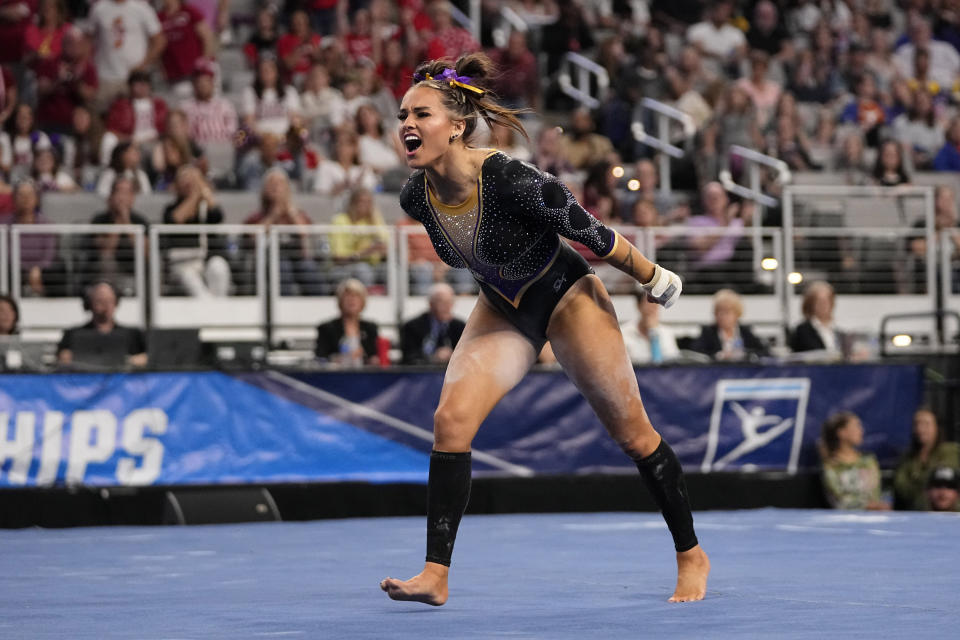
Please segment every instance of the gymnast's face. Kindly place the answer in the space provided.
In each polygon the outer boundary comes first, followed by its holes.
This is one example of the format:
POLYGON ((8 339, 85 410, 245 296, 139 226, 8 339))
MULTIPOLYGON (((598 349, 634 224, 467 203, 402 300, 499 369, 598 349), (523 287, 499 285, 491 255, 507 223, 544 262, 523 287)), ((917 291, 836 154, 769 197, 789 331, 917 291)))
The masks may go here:
POLYGON ((439 91, 430 87, 418 86, 410 89, 403 98, 398 115, 400 138, 404 145, 408 167, 415 169, 431 167, 451 148, 450 136, 461 134, 463 130, 463 121, 454 120, 442 103, 442 97, 439 91))

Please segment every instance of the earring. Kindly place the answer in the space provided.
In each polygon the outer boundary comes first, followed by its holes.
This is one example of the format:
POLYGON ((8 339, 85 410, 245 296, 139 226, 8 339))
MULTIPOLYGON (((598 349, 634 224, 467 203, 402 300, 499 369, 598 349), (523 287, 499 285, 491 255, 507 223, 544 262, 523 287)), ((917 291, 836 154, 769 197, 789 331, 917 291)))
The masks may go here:
POLYGON ((459 136, 461 134, 453 134, 449 139, 449 143, 451 143, 455 141, 459 136))

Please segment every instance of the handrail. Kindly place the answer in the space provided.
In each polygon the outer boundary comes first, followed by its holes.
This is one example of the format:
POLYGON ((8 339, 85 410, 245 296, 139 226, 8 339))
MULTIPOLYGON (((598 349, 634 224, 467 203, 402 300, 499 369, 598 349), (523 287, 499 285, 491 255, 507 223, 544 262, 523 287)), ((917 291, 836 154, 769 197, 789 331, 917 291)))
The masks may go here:
POLYGON ((9 267, 10 263, 8 257, 9 250, 8 233, 6 226, 0 226, 0 292, 6 294, 10 293, 9 276, 9 267))
POLYGON ((480 6, 480 0, 470 0, 469 7, 469 15, 465 14, 457 6, 452 3, 446 3, 450 10, 452 19, 468 30, 476 41, 480 43, 480 19, 481 15, 480 6))
POLYGON ((574 52, 568 52, 563 59, 558 77, 558 82, 561 89, 565 94, 574 98, 584 105, 592 109, 600 106, 600 101, 604 95, 609 85, 609 77, 605 68, 582 55, 574 52), (599 99, 589 93, 590 75, 596 75, 599 99), (571 67, 576 67, 577 77, 577 84, 572 83, 571 67))
POLYGON ((688 114, 662 102, 649 98, 643 98, 640 104, 641 118, 631 124, 631 133, 636 141, 666 154, 659 159, 660 191, 667 194, 671 193, 670 166, 670 158, 682 159, 687 153, 687 148, 677 146, 671 142, 671 122, 679 123, 682 129, 682 140, 685 145, 696 135, 696 124, 692 117, 688 114), (646 132, 643 122, 643 115, 644 110, 655 113, 657 132, 655 136, 646 132))
POLYGON ((515 30, 521 32, 527 32, 529 29, 527 22, 509 6, 501 6, 500 13, 501 17, 515 30))

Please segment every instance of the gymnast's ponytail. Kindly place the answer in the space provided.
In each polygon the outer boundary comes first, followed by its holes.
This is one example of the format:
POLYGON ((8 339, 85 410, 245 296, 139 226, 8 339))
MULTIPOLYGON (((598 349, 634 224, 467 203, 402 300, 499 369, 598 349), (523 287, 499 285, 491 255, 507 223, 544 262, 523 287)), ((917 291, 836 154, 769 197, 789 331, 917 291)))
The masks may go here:
POLYGON ((496 102, 495 96, 487 87, 490 80, 497 72, 494 63, 484 53, 473 53, 462 56, 452 63, 449 59, 432 60, 419 65, 414 75, 414 86, 428 86, 441 92, 443 96, 443 104, 449 111, 465 121, 463 138, 466 143, 475 130, 478 116, 483 119, 492 130, 494 122, 509 127, 522 135, 529 141, 529 136, 517 115, 524 112, 505 107, 496 102))

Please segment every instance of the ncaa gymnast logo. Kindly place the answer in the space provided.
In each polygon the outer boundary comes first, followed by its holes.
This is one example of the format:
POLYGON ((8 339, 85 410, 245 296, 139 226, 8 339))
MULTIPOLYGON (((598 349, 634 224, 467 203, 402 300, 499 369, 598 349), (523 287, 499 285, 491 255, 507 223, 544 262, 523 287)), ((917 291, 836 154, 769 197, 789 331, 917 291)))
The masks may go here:
POLYGON ((730 379, 718 381, 709 427, 707 449, 701 468, 704 472, 732 468, 751 469, 758 468, 796 470, 802 441, 810 386, 809 378, 775 378, 771 379, 730 379))

